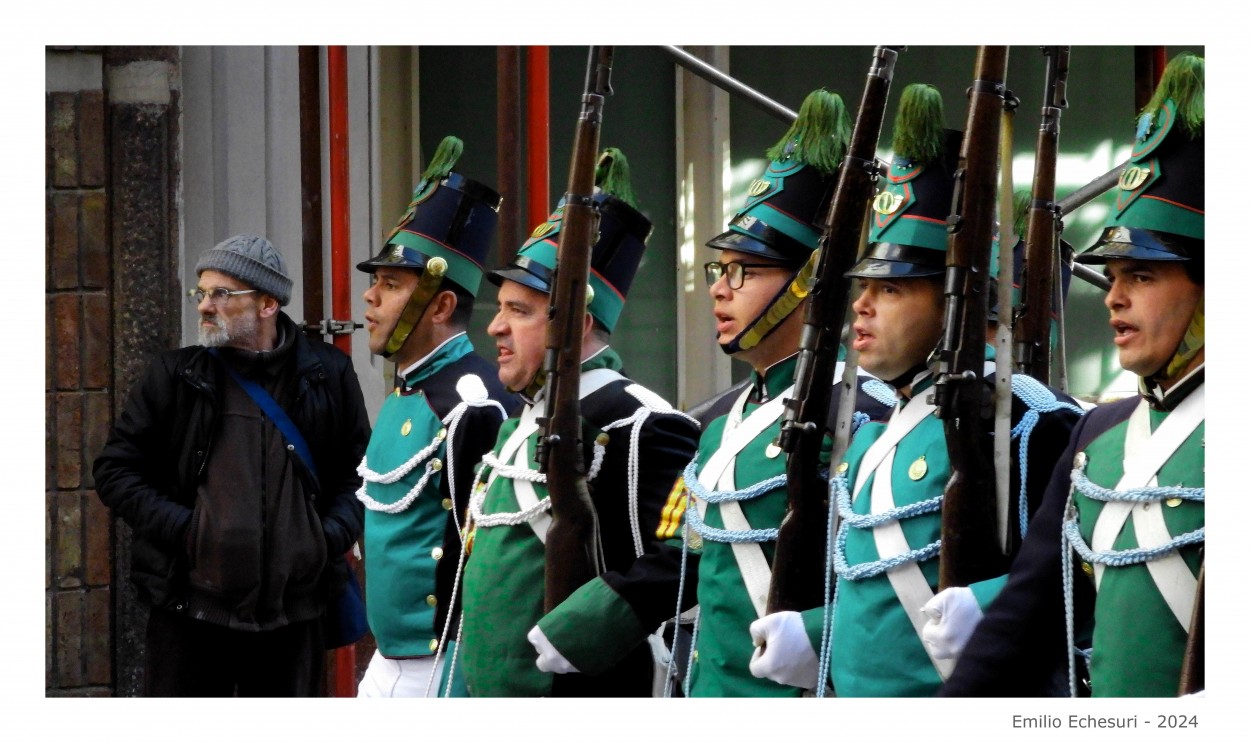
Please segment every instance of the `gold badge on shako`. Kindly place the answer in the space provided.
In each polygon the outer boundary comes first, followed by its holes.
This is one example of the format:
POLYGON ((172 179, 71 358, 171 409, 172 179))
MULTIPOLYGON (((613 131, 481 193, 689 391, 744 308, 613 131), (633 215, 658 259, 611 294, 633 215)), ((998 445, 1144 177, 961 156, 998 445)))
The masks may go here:
POLYGON ((923 455, 910 465, 908 469, 908 474, 911 480, 917 481, 924 477, 927 472, 928 466, 923 455))
POLYGON ((873 204, 873 210, 880 214, 888 215, 893 213, 898 210, 903 203, 904 199, 899 195, 890 191, 883 191, 875 197, 873 204))
POLYGON ((1151 168, 1135 165, 1124 170, 1119 179, 1119 186, 1122 190, 1131 191, 1135 190, 1143 184, 1149 177, 1151 173, 1151 168))

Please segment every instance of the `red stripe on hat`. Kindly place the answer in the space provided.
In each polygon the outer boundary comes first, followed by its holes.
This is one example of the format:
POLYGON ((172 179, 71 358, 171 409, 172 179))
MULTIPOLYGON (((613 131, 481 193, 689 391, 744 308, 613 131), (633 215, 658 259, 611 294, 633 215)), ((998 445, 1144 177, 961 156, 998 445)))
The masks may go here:
POLYGON ((1205 216, 1205 211, 1197 208, 1157 196, 1147 194, 1143 194, 1140 198, 1147 199, 1153 199, 1205 216))

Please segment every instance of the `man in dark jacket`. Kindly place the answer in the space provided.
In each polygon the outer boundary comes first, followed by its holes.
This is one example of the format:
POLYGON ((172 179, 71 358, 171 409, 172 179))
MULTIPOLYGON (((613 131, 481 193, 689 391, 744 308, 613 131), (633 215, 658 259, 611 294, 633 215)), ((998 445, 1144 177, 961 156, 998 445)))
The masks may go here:
POLYGON ((347 573, 343 556, 362 532, 362 507, 353 494, 361 482, 355 470, 371 433, 361 391, 349 358, 333 346, 307 339, 280 307, 288 304, 292 282, 281 254, 266 238, 237 234, 204 253, 196 265, 200 344, 159 354, 135 386, 93 468, 99 497, 133 529, 132 574, 140 599, 152 607, 147 630, 144 691, 150 696, 315 696, 321 691, 325 648, 320 622, 328 600, 342 590, 347 573))

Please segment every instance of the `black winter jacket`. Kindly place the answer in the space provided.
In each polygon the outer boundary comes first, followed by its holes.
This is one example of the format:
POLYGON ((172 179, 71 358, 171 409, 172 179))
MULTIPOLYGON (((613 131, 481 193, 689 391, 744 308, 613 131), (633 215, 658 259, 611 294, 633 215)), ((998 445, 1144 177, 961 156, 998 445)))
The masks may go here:
MULTIPOLYGON (((135 385, 92 469, 100 500, 133 529, 131 577, 141 599, 152 606, 182 612, 186 606, 188 567, 186 540, 197 491, 213 443, 222 386, 230 381, 220 363, 200 345, 159 353, 135 385)), ((341 592, 348 570, 343 555, 360 536, 363 526, 363 507, 354 494, 362 482, 355 470, 363 456, 371 432, 360 386, 349 357, 335 347, 299 334, 293 347, 295 380, 294 403, 286 410, 308 443, 320 479, 304 474, 325 534, 328 560, 318 591, 325 600, 341 592)), ((279 317, 287 332, 298 332, 284 313, 279 317)))

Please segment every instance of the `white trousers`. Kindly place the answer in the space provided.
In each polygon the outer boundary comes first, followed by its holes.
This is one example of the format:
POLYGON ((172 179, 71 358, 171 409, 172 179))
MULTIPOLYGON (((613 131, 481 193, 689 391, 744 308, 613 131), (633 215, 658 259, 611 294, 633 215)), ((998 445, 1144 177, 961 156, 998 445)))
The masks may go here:
POLYGON ((434 656, 411 659, 387 659, 376 650, 358 687, 358 697, 425 697, 428 684, 430 696, 437 696, 439 692, 439 679, 446 656, 440 657, 436 669, 434 656), (430 684, 431 673, 436 674, 434 683, 430 684))

